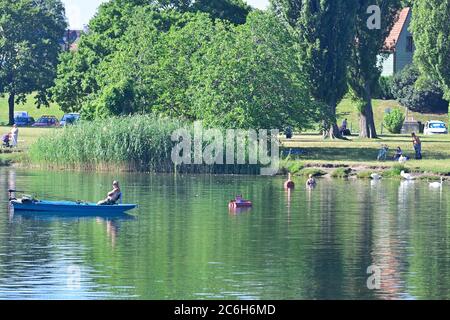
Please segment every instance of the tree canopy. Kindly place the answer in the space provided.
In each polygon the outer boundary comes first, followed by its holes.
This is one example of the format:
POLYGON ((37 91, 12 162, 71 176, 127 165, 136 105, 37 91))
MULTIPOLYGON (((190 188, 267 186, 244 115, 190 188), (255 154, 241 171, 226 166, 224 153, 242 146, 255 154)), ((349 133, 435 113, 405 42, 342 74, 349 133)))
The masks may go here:
POLYGON ((60 41, 62 40, 66 26, 64 6, 59 0, 0 0, 0 93, 9 95, 9 121, 11 125, 14 121, 14 109, 15 103, 24 101, 26 95, 35 92, 38 106, 48 104, 49 97, 48 88, 52 86, 59 54, 61 47, 60 41))
POLYGON ((245 24, 237 25, 222 19, 214 20, 206 13, 175 10, 156 10, 154 6, 138 6, 126 8, 130 13, 115 21, 119 27, 107 28, 102 27, 109 16, 112 6, 106 6, 92 22, 95 27, 81 39, 78 52, 64 54, 58 69, 58 77, 53 91, 57 102, 67 111, 81 111, 89 118, 138 113, 155 113, 192 120, 204 120, 207 125, 226 125, 231 127, 280 128, 289 125, 300 128, 308 127, 322 117, 320 106, 310 97, 307 82, 300 69, 300 59, 293 34, 274 16, 268 13, 254 12, 249 15, 245 24))
POLYGON ((429 78, 436 79, 441 86, 448 101, 450 100, 450 8, 448 1, 434 0, 415 0, 413 3, 413 9, 412 30, 416 47, 415 60, 421 72, 422 78, 429 78))
POLYGON ((354 24, 357 8, 356 1, 340 0, 272 0, 272 10, 288 24, 289 24, 297 38, 301 64, 301 72, 305 74, 312 86, 312 94, 315 99, 328 106, 328 112, 331 120, 324 124, 324 127, 331 137, 340 135, 335 118, 337 105, 347 92, 347 67, 350 59, 351 49, 355 37, 354 24))
POLYGON ((440 87, 438 81, 431 79, 425 79, 420 86, 416 84, 420 77, 420 73, 417 67, 413 63, 413 65, 408 66, 399 73, 393 78, 392 89, 393 94, 400 104, 415 112, 426 113, 440 113, 447 112, 448 106, 448 102, 443 99, 443 92, 440 87))
POLYGON ((401 4, 399 0, 359 0, 355 26, 356 33, 352 50, 350 62, 348 70, 349 74, 348 81, 351 94, 353 99, 356 103, 360 117, 360 137, 365 138, 376 138, 377 136, 372 107, 372 93, 378 83, 381 73, 379 66, 379 55, 383 51, 385 41, 398 17, 398 14, 401 4), (370 5, 377 5, 381 10, 380 19, 380 29, 376 28, 372 29, 368 27, 367 22, 369 18, 367 11, 370 5))

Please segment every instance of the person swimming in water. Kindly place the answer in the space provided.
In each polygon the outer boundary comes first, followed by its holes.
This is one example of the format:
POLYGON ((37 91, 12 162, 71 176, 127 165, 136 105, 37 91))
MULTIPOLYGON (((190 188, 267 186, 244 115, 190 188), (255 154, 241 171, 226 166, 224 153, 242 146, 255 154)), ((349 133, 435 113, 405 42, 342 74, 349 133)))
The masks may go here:
POLYGON ((309 178, 306 183, 306 186, 309 188, 314 188, 316 185, 316 181, 311 173, 309 176, 309 178))

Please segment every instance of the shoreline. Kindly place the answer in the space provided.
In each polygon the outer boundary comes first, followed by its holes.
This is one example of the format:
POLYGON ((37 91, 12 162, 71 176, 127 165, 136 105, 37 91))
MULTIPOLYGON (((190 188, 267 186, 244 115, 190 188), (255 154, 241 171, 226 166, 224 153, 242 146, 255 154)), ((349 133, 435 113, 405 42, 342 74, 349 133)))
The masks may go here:
MULTIPOLYGON (((311 174, 318 178, 345 179, 371 179, 369 174, 376 173, 381 175, 386 179, 401 179, 401 176, 391 172, 394 170, 404 170, 413 174, 417 180, 438 180, 442 177, 450 179, 450 174, 439 173, 422 170, 419 168, 409 168, 396 163, 380 163, 379 165, 359 163, 349 163, 341 162, 337 163, 329 162, 320 162, 295 160, 297 161, 290 161, 290 164, 298 164, 298 170, 290 171, 285 163, 280 166, 279 172, 274 176, 284 176, 291 172, 294 178, 305 177, 311 174)), ((87 166, 83 167, 52 165, 45 166, 15 159, 0 159, 0 167, 36 170, 52 170, 57 171, 64 170, 76 172, 111 172, 111 168, 87 166)), ((185 172, 176 170, 171 172, 161 171, 143 171, 132 169, 126 169, 117 166, 115 171, 127 173, 167 174, 198 175, 247 175, 254 176, 259 174, 232 172, 214 172, 206 166, 204 172, 185 172)))

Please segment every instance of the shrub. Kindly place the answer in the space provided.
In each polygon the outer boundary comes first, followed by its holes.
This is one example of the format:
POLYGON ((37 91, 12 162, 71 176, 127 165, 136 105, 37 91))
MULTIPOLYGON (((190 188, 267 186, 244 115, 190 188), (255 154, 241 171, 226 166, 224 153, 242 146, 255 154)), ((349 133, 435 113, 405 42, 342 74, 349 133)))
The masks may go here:
POLYGON ((371 175, 373 174, 373 171, 362 171, 357 173, 357 178, 360 179, 371 179, 371 175))
POLYGON ((391 133, 395 134, 399 134, 401 131, 401 129, 405 120, 405 116, 399 109, 395 109, 390 112, 390 113, 385 115, 384 118, 384 127, 388 129, 391 133))
POLYGON ((391 169, 387 170, 384 174, 385 177, 398 177, 400 176, 402 171, 404 171, 407 173, 411 171, 408 168, 401 164, 395 164, 391 169))
POLYGON ((327 174, 322 170, 314 168, 306 168, 301 170, 300 170, 297 175, 303 176, 308 177, 306 176, 312 175, 315 177, 319 177, 327 174))
POLYGON ((393 78, 392 83, 392 93, 399 103, 412 111, 423 113, 431 112, 432 113, 447 112, 448 108, 448 102, 443 99, 443 92, 436 81, 432 80, 423 80, 419 82, 420 72, 413 64, 404 69, 393 78))
POLYGON ((351 169, 347 168, 338 168, 332 172, 331 175, 332 178, 347 178, 351 172, 351 169))
POLYGON ((281 164, 281 169, 283 173, 287 173, 296 174, 304 168, 304 166, 300 161, 290 160, 283 160, 281 164))

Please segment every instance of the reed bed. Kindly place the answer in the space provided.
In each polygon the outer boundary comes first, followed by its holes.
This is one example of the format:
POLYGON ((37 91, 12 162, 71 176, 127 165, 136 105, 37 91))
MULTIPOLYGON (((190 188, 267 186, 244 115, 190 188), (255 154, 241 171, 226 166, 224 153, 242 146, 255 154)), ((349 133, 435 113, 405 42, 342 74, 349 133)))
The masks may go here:
POLYGON ((126 117, 117 117, 101 120, 80 122, 79 124, 59 129, 41 137, 30 147, 28 155, 32 164, 47 168, 61 168, 77 170, 106 171, 172 172, 184 173, 237 174, 258 174, 260 169, 259 165, 183 165, 175 166, 171 158, 172 149, 175 144, 171 139, 172 134, 176 129, 185 128, 192 132, 192 124, 180 120, 150 115, 137 115, 126 117))
POLYGON ((171 133, 184 125, 181 121, 156 116, 140 115, 139 116, 119 117, 80 123, 74 126, 69 126, 40 137, 30 148, 29 157, 32 163, 50 167, 66 168, 90 170, 105 170, 170 171, 174 169, 171 159, 171 152, 172 148, 171 133))

